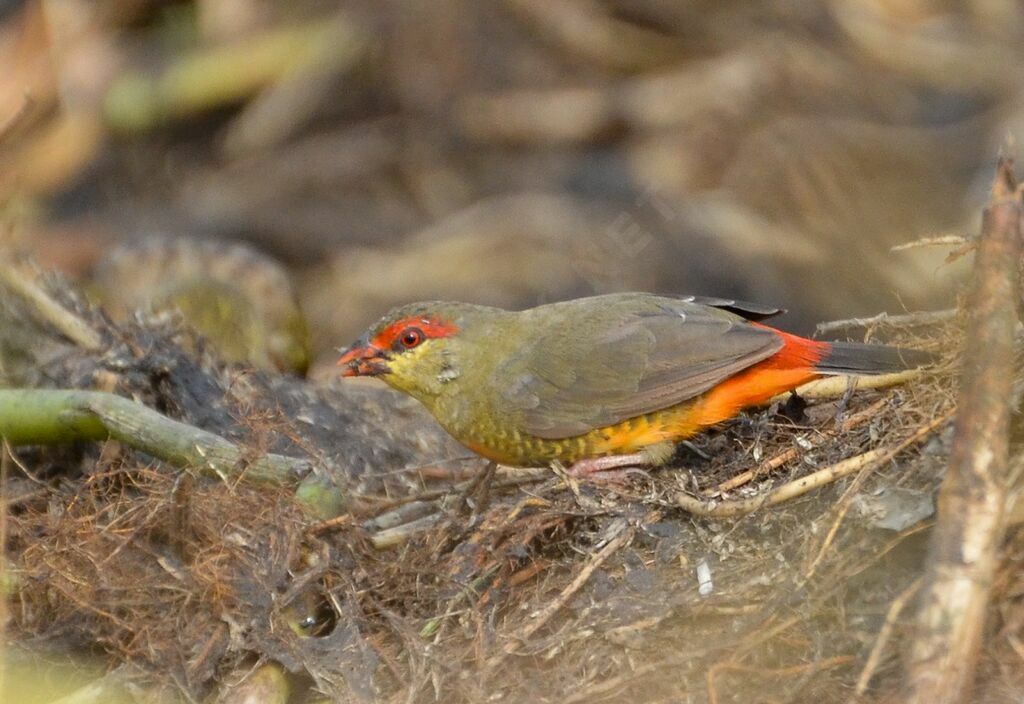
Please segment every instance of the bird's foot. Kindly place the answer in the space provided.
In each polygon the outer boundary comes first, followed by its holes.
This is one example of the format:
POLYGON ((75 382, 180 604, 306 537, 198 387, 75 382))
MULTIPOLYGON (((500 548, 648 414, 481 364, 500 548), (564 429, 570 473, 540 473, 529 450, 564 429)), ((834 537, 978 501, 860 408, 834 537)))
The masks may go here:
POLYGON ((485 510, 489 502, 491 485, 497 468, 497 462, 490 461, 480 473, 467 483, 459 497, 459 503, 465 513, 475 512, 479 513, 485 510))
POLYGON ((648 473, 639 467, 651 465, 651 457, 646 453, 641 452, 630 454, 591 458, 579 460, 566 469, 568 476, 578 479, 584 477, 597 480, 608 480, 615 481, 624 479, 630 476, 639 476, 643 478, 649 478, 648 473))

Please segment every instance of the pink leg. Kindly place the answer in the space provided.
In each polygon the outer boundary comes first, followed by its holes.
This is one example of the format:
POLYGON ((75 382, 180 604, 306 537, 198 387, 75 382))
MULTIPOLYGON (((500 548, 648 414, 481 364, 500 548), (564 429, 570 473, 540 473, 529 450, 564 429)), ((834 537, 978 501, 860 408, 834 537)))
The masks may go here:
POLYGON ((651 458, 647 453, 638 453, 583 459, 574 463, 566 470, 568 475, 576 478, 589 477, 596 479, 620 479, 631 475, 648 476, 639 466, 651 466, 651 458))

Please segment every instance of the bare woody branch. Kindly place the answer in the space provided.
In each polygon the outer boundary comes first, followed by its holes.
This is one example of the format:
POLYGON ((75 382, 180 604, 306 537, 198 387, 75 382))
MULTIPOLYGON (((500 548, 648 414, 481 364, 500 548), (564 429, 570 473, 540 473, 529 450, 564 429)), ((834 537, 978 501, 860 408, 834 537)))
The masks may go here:
POLYGON ((1019 281, 1018 267, 1021 258, 1022 204, 1010 161, 1003 159, 999 166, 992 199, 984 214, 982 237, 976 255, 958 412, 949 466, 939 494, 937 526, 932 536, 918 610, 916 635, 909 647, 908 669, 909 695, 903 701, 924 704, 968 702, 979 651, 989 595, 1003 529, 1012 387, 1014 334, 1019 281))

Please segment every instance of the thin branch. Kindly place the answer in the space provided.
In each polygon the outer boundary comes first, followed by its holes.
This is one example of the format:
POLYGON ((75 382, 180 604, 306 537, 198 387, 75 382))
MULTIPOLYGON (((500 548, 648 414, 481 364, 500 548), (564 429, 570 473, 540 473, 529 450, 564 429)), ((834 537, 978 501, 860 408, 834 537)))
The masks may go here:
POLYGON ((755 467, 734 476, 704 493, 707 498, 713 498, 734 490, 749 483, 759 477, 767 475, 785 464, 799 457, 802 450, 798 446, 794 445, 761 462, 755 467))
MULTIPOLYGON (((924 372, 918 368, 899 372, 869 376, 853 376, 841 375, 824 377, 806 383, 795 389, 795 393, 805 399, 829 399, 842 397, 852 388, 857 390, 882 389, 904 384, 921 376, 924 372)), ((774 397, 771 401, 779 401, 787 399, 790 392, 785 392, 774 397)))
POLYGON ((88 350, 98 350, 102 345, 102 338, 96 331, 78 316, 69 311, 49 295, 31 278, 20 271, 11 263, 9 252, 3 252, 3 256, 9 261, 0 265, 0 283, 32 305, 41 318, 78 346, 88 350))
POLYGON ((373 547, 380 550, 393 548, 403 544, 415 536, 428 530, 436 525, 442 519, 442 514, 434 513, 388 529, 382 530, 372 535, 370 539, 373 547))
POLYGON ((747 499, 717 502, 698 499, 684 493, 677 494, 673 499, 675 505, 695 515, 711 517, 732 517, 746 515, 762 507, 773 506, 802 495, 869 467, 877 467, 891 460, 910 446, 919 442, 948 421, 952 414, 946 413, 921 427, 910 436, 892 447, 873 450, 844 460, 819 470, 810 475, 792 481, 764 494, 747 499))
MULTIPOLYGON (((771 472, 798 457, 804 449, 794 445, 765 460, 755 467, 734 476, 706 492, 705 497, 712 498, 733 490, 771 472)), ((839 432, 846 433, 875 417, 890 401, 890 397, 882 397, 869 406, 846 419, 840 425, 839 432)), ((826 437, 833 437, 833 433, 826 437)))
POLYGON ((919 577, 900 593, 891 603, 882 626, 857 681, 855 691, 855 697, 859 698, 865 693, 875 672, 876 672, 886 645, 890 638, 895 627, 896 622, 906 605, 918 592, 923 581, 919 577))
POLYGON ((816 328, 818 333, 823 333, 854 328, 862 328, 878 326, 901 327, 927 326, 943 323, 955 319, 958 313, 956 309, 946 309, 944 310, 920 312, 896 315, 891 315, 884 312, 867 318, 854 318, 831 321, 818 324, 816 328))
POLYGON ((639 679, 649 674, 660 670, 664 671, 667 666, 672 664, 659 661, 639 664, 634 668, 619 675, 613 676, 570 694, 561 701, 565 704, 578 704, 582 702, 589 702, 602 700, 612 691, 639 679))
POLYGON ((816 554, 804 574, 804 581, 810 580, 827 553, 835 538, 856 496, 860 491, 870 474, 869 466, 861 470, 847 487, 833 509, 836 514, 831 525, 816 554))
POLYGON ((958 235, 944 235, 938 236, 926 237, 891 247, 890 252, 899 252, 922 247, 933 246, 961 246, 968 242, 968 238, 958 235))

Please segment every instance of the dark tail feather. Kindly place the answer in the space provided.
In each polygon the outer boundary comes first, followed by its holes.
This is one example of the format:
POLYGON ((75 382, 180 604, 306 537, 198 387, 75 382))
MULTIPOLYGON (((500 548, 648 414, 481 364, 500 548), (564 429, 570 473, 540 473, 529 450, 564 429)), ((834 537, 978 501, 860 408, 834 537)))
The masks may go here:
POLYGON ((844 342, 832 342, 829 354, 816 365, 816 369, 823 374, 840 374, 867 375, 891 373, 912 369, 932 363, 936 360, 936 356, 930 353, 918 350, 878 345, 844 342))

